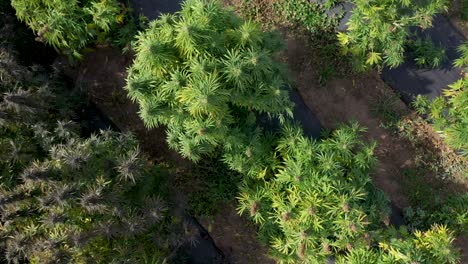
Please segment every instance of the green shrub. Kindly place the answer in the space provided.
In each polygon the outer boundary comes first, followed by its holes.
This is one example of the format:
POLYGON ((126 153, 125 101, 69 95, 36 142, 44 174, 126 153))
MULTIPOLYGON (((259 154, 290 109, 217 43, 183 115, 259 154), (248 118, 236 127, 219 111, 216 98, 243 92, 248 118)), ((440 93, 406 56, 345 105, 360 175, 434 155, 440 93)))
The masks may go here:
POLYGON ((264 168, 251 167, 249 176, 244 181, 240 188, 238 212, 251 217, 253 221, 259 225, 259 238, 270 246, 272 256, 280 263, 325 263, 328 258, 335 257, 338 263, 395 263, 417 261, 424 263, 455 263, 458 256, 452 246, 453 234, 443 226, 435 226, 430 231, 410 233, 403 228, 399 231, 389 227, 389 212, 388 201, 384 194, 373 186, 369 174, 376 161, 373 151, 376 145, 365 144, 358 138, 363 129, 354 124, 341 127, 334 131, 329 138, 316 142, 302 136, 302 131, 292 126, 286 126, 270 152, 276 161, 267 162, 264 168))
POLYGON ((351 53, 355 60, 355 64, 359 69, 363 70, 372 65, 385 65, 392 68, 401 64, 404 60, 405 45, 408 39, 411 27, 417 27, 426 29, 432 26, 432 17, 436 14, 447 10, 447 0, 441 0, 432 1, 390 0, 354 0, 355 7, 348 23, 348 30, 346 33, 338 32, 338 38, 343 48, 344 53, 351 53))
POLYGON ((362 130, 356 124, 351 127, 344 127, 334 132, 332 137, 319 142, 314 142, 302 136, 302 131, 293 127, 285 127, 283 133, 277 142, 276 153, 277 162, 273 163, 270 168, 258 171, 257 177, 247 180, 241 188, 239 213, 250 215, 260 227, 260 237, 272 246, 272 255, 286 263, 309 262, 324 262, 327 257, 345 250, 351 246, 366 245, 365 235, 369 224, 378 226, 387 219, 386 199, 382 193, 373 190, 368 174, 375 161, 373 154, 374 145, 363 145, 358 138, 358 133, 362 130), (372 204, 367 202, 374 199, 372 204))
POLYGON ((103 34, 107 33, 119 23, 121 9, 117 0, 87 0, 81 1, 73 0, 69 1, 61 0, 12 0, 12 5, 15 9, 18 18, 26 23, 37 35, 37 40, 53 46, 55 48, 62 51, 66 54, 75 57, 80 57, 80 50, 97 38, 102 38, 103 34))
POLYGON ((286 113, 291 113, 287 90, 281 88, 286 84, 281 64, 274 60, 282 45, 278 35, 272 32, 263 32, 258 24, 240 19, 231 11, 224 9, 219 2, 206 0, 188 0, 183 5, 182 10, 174 15, 164 15, 159 19, 151 22, 149 28, 138 36, 136 43, 136 57, 128 72, 127 89, 131 99, 139 103, 141 117, 147 127, 166 125, 168 145, 180 152, 183 156, 195 161, 199 160, 203 154, 210 154, 219 146, 226 144, 233 144, 240 133, 249 133, 253 130, 246 127, 255 127, 256 113, 263 113, 282 119, 286 113))

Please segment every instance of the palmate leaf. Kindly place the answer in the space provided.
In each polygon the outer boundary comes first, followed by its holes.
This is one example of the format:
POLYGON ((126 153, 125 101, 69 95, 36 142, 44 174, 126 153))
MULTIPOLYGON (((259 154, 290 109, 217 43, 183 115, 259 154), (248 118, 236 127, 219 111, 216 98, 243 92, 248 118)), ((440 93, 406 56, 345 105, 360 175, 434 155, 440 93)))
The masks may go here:
MULTIPOLYGON (((159 18, 159 19, 151 21, 150 23, 149 30, 155 35, 159 35, 162 40, 169 40, 173 38, 173 34, 175 33, 174 28, 175 15, 173 14, 161 14, 159 18)), ((143 35, 140 31, 139 36, 143 35)))
POLYGON ((254 47, 261 44, 263 39, 264 38, 263 33, 259 25, 259 24, 250 21, 246 21, 234 32, 233 33, 234 38, 235 36, 235 41, 233 41, 242 47, 250 46, 248 47, 254 47))
POLYGON ((220 81, 218 77, 214 74, 206 74, 206 75, 189 80, 190 82, 187 87, 178 92, 177 99, 180 103, 184 104, 188 112, 194 117, 199 118, 203 116, 207 116, 222 119, 229 112, 226 103, 228 99, 229 93, 221 88, 220 81))
POLYGON ((144 171, 145 165, 139 158, 141 154, 139 149, 137 146, 134 150, 130 151, 125 155, 120 157, 116 164, 118 164, 116 168, 119 173, 118 177, 120 181, 125 182, 131 184, 135 184, 137 180, 141 177, 144 171))
POLYGON ((175 25, 175 33, 176 31, 175 39, 175 45, 179 50, 184 57, 190 58, 201 54, 204 50, 203 43, 209 43, 209 37, 199 28, 197 24, 187 19, 180 19, 175 25))
POLYGON ((242 92, 245 92, 248 87, 249 83, 249 79, 252 76, 248 76, 244 71, 244 65, 242 56, 241 51, 237 50, 228 50, 225 55, 225 57, 222 61, 223 67, 222 71, 226 78, 228 82, 235 84, 233 88, 242 92))
POLYGON ((202 144, 202 143, 211 145, 216 146, 226 139, 223 136, 229 128, 225 127, 220 127, 220 123, 219 120, 211 118, 202 120, 185 120, 183 125, 184 131, 183 133, 187 135, 193 139, 196 143, 202 144))
POLYGON ((146 127, 151 128, 158 127, 163 124, 171 123, 171 121, 175 121, 174 118, 174 109, 159 100, 146 100, 144 101, 140 101, 140 106, 139 115, 142 119, 146 127))
POLYGON ((454 66, 459 67, 467 67, 468 65, 468 43, 464 43, 457 48, 457 50, 461 55, 459 58, 454 61, 454 66))
POLYGON ((218 63, 217 63, 216 59, 208 55, 207 56, 194 58, 184 63, 185 66, 187 70, 191 73, 193 77, 203 77, 205 74, 209 74, 213 72, 216 68, 218 63))
POLYGON ((173 64, 177 57, 175 48, 169 43, 159 42, 152 38, 148 39, 139 37, 137 41, 137 46, 136 50, 138 54, 137 58, 135 62, 140 70, 144 72, 149 73, 158 77, 163 77, 164 74, 168 72, 173 64))
POLYGON ((347 46, 349 42, 350 44, 349 36, 341 32, 338 32, 337 34, 337 38, 339 42, 342 46, 347 46))
POLYGON ((367 64, 374 65, 378 64, 382 60, 381 55, 381 53, 375 52, 374 53, 373 51, 368 53, 368 57, 366 61, 367 64))
POLYGON ((170 73, 170 79, 168 80, 158 88, 159 95, 166 100, 167 100, 170 105, 175 106, 175 100, 170 100, 173 98, 175 99, 175 95, 182 89, 187 85, 189 75, 187 71, 176 69, 176 70, 170 73))
POLYGON ((104 0, 99 2, 92 2, 90 7, 85 8, 84 11, 91 15, 95 24, 100 28, 106 32, 110 31, 112 27, 118 23, 117 19, 120 11, 119 3, 115 1, 111 0, 104 0))
POLYGON ((256 82, 267 79, 273 76, 273 71, 271 55, 267 50, 262 49, 260 50, 249 48, 243 54, 243 59, 244 67, 249 73, 254 82, 256 82))
POLYGON ((465 121, 464 123, 456 124, 449 127, 445 130, 446 138, 447 143, 456 149, 462 150, 462 154, 466 156, 468 153, 468 122, 465 121))
POLYGON ((261 213, 261 210, 264 210, 263 205, 263 199, 266 194, 264 189, 259 185, 256 190, 250 190, 248 186, 243 186, 237 198, 239 205, 237 209, 237 212, 242 215, 248 213, 250 217, 252 217, 255 222, 260 224, 264 222, 265 220, 261 213))

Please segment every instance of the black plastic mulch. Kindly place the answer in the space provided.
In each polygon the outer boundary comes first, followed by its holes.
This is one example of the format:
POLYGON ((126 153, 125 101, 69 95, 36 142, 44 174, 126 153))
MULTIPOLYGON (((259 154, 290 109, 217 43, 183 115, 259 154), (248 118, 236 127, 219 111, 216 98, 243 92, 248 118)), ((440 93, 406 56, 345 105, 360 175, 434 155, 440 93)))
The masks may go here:
POLYGON ((417 30, 418 36, 422 37, 429 36, 435 44, 445 48, 447 59, 442 63, 440 68, 434 69, 422 69, 417 66, 411 56, 408 56, 405 62, 395 69, 384 68, 380 77, 390 86, 401 94, 403 99, 406 103, 410 103, 416 95, 425 95, 432 99, 441 95, 443 90, 449 85, 453 83, 459 79, 461 75, 461 70, 453 65, 453 61, 461 56, 455 49, 465 41, 464 37, 450 21, 442 15, 439 15, 434 18, 433 27, 422 32, 417 30))
POLYGON ((149 20, 153 20, 157 18, 160 14, 169 13, 173 13, 179 11, 181 7, 182 0, 132 0, 132 6, 137 15, 143 15, 149 19, 149 20))
MULTIPOLYGON (((443 90, 460 78, 461 72, 459 68, 453 67, 453 63, 455 59, 459 58, 460 54, 456 51, 457 47, 465 41, 464 37, 450 21, 449 19, 442 15, 436 15, 433 21, 433 27, 424 31, 416 29, 411 30, 419 37, 424 38, 428 37, 438 46, 445 48, 446 55, 446 59, 438 69, 424 69, 415 64, 414 59, 408 51, 406 55, 406 61, 401 65, 394 69, 384 68, 382 72, 381 77, 385 83, 401 94, 403 100, 408 104, 418 95, 423 95, 432 99, 441 95, 443 90)), ((336 28, 337 31, 344 32, 349 28, 346 24, 351 16, 354 5, 352 2, 344 2, 338 4, 331 9, 326 11, 327 15, 331 17, 339 16, 341 18, 336 28)), ((324 0, 311 0, 320 5, 324 4, 324 0)))
POLYGON ((305 103, 303 99, 297 91, 291 88, 290 93, 290 97, 291 101, 295 104, 293 114, 295 122, 296 120, 300 124, 303 130, 304 135, 312 138, 316 139, 320 138, 321 128, 321 124, 319 120, 316 116, 308 107, 305 103))

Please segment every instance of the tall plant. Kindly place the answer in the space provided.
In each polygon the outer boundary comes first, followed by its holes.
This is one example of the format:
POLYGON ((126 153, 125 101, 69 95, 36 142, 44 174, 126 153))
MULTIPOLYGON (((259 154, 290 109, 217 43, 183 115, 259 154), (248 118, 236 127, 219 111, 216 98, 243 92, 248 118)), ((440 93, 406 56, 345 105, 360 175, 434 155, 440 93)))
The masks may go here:
POLYGON ((67 1, 63 0, 12 0, 11 3, 15 9, 18 18, 26 23, 37 35, 37 40, 53 46, 55 48, 73 57, 80 57, 80 50, 98 36, 110 31, 118 23, 121 10, 117 0, 86 0, 82 1, 74 0, 67 1))
POLYGON ((392 0, 353 0, 354 8, 351 16, 348 22, 348 31, 345 33, 338 33, 338 38, 342 46, 345 53, 351 53, 356 61, 356 65, 363 69, 368 66, 377 65, 385 65, 391 67, 395 67, 401 64, 404 60, 405 45, 410 33, 410 28, 415 27, 426 29, 432 26, 432 19, 434 15, 447 10, 447 0, 439 0, 432 1, 392 0))
MULTIPOLYGON (((139 35, 136 42, 136 57, 128 72, 127 89, 131 99, 139 103, 141 117, 148 128, 166 125, 167 139, 170 146, 180 152, 183 156, 195 161, 200 159, 202 155, 212 153, 216 147, 221 146, 255 129, 256 114, 263 113, 282 119, 291 113, 287 90, 283 89, 285 82, 282 66, 275 59, 282 45, 277 34, 270 32, 263 32, 258 24, 240 19, 232 11, 224 9, 218 1, 204 0, 187 0, 183 5, 182 10, 174 15, 165 15, 150 24, 149 29, 139 35)), ((235 145, 234 140, 230 144, 235 145)))
POLYGON ((405 230, 396 230, 389 227, 389 210, 386 197, 372 185, 369 174, 376 160, 373 154, 374 144, 366 145, 358 138, 363 129, 355 124, 337 129, 330 138, 317 142, 304 137, 300 129, 288 125, 283 128, 283 132, 273 144, 274 151, 270 150, 270 155, 274 157, 265 167, 249 167, 250 174, 241 186, 238 213, 249 215, 259 226, 259 237, 271 246, 271 255, 281 263, 325 263, 327 259, 334 256, 338 263, 401 263, 409 263, 414 260, 423 263, 455 263, 458 256, 452 245, 454 235, 443 226, 435 226, 427 232, 417 232, 413 235, 405 230))

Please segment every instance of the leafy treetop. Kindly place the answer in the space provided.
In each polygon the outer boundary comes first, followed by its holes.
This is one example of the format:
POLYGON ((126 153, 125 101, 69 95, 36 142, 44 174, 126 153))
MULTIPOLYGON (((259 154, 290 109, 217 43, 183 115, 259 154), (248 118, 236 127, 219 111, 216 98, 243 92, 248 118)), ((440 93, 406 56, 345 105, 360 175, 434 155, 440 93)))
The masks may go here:
POLYGON ((281 263, 324 263, 333 255, 338 263, 411 263, 412 261, 420 263, 456 263, 458 255, 452 246, 453 234, 444 226, 434 226, 426 232, 417 231, 413 235, 405 229, 396 230, 390 226, 388 202, 384 194, 373 186, 369 174, 376 160, 373 151, 375 144, 366 145, 358 138, 363 129, 354 124, 338 128, 329 138, 316 142, 302 136, 302 130, 290 125, 285 126, 281 135, 269 145, 273 147, 269 152, 271 157, 264 168, 252 167, 249 171, 256 171, 256 177, 246 177, 241 186, 238 211, 242 214, 248 214, 259 226, 259 235, 262 240, 270 245, 272 256, 281 263))
POLYGON ((281 88, 286 84, 281 64, 273 60, 283 46, 277 34, 270 32, 263 32, 257 23, 242 20, 231 11, 224 9, 219 2, 207 0, 189 0, 184 3, 181 11, 173 15, 162 15, 159 19, 152 22, 147 30, 139 35, 136 42, 136 57, 128 73, 127 88, 130 98, 139 103, 141 117, 148 128, 163 125, 167 126, 167 139, 171 147, 178 150, 183 156, 196 161, 204 154, 212 153, 215 148, 226 141, 246 127, 255 127, 256 114, 262 113, 283 119, 285 115, 291 113, 287 90, 281 88))

